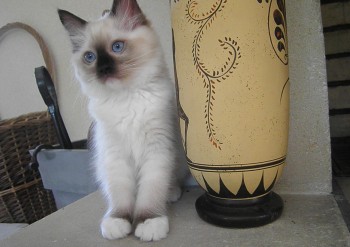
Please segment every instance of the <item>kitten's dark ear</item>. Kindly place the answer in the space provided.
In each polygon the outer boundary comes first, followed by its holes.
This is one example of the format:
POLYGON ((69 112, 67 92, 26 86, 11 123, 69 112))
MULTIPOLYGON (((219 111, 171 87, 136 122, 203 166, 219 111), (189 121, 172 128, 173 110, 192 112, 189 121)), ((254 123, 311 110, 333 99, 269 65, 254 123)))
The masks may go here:
POLYGON ((113 3, 111 10, 111 14, 116 16, 120 16, 124 19, 125 17, 125 24, 131 24, 131 28, 133 29, 138 26, 143 25, 148 25, 148 22, 142 11, 139 6, 136 0, 114 0, 113 3))
POLYGON ((81 45, 83 38, 83 30, 84 30, 87 23, 86 21, 65 10, 58 9, 58 14, 61 21, 63 25, 68 32, 70 36, 71 41, 73 48, 73 52, 75 52, 79 50, 82 44, 81 45))

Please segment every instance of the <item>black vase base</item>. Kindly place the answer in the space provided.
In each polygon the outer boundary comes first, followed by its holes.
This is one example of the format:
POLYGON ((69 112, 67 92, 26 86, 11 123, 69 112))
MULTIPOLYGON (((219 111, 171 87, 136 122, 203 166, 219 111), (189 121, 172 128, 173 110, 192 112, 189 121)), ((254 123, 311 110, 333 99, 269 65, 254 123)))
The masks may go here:
POLYGON ((218 226, 230 228, 250 228, 262 226, 273 222, 281 216, 283 209, 283 202, 280 196, 273 192, 270 193, 260 198, 247 200, 233 200, 216 198, 209 195, 207 193, 198 198, 195 205, 198 215, 205 221, 211 224, 218 226))

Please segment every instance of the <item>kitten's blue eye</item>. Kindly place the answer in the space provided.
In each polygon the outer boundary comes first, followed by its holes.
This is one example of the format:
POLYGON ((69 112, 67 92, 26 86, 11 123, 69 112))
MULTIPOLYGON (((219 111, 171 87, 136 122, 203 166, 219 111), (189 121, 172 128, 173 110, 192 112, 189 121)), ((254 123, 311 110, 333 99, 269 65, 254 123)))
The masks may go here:
POLYGON ((122 41, 116 41, 114 44, 113 42, 112 49, 115 53, 119 53, 123 51, 124 47, 124 42, 122 41))
POLYGON ((96 55, 92 52, 86 52, 84 55, 84 60, 88 63, 90 64, 91 63, 95 61, 96 59, 96 55))

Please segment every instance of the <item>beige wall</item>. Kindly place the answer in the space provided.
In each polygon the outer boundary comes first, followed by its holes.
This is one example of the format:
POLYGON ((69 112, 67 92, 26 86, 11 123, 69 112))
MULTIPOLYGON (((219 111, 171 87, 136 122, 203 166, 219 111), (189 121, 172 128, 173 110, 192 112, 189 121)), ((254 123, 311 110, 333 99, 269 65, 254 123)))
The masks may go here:
MULTIPOLYGON (((280 192, 301 193, 329 193, 331 189, 331 182, 328 107, 324 50, 319 1, 315 0, 287 0, 287 8, 289 35, 291 98, 291 116, 288 163, 281 181, 276 188, 280 192)), ((70 52, 70 43, 56 13, 57 8, 66 9, 86 19, 94 19, 100 16, 103 9, 111 7, 111 0, 17 0, 0 0, 0 25, 15 21, 21 21, 34 27, 40 32, 49 45, 55 60, 58 79, 57 88, 61 111, 69 133, 73 140, 85 138, 90 121, 86 111, 86 99, 80 94, 78 85, 74 80, 69 64, 70 52)), ((31 37, 23 32, 12 32, 0 42, 0 118, 4 119, 23 113, 46 109, 36 88, 34 74, 34 68, 43 64, 39 48, 31 37)), ((168 0, 140 0, 140 5, 151 20, 159 33, 169 66, 172 69, 171 46, 170 17, 168 0)))

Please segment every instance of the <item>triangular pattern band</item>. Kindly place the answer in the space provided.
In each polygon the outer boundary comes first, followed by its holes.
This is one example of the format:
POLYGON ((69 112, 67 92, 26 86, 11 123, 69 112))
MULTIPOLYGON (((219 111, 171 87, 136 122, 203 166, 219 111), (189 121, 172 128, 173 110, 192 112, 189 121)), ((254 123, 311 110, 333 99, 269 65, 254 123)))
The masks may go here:
POLYGON ((265 195, 271 191, 277 180, 278 174, 278 172, 277 172, 274 179, 272 183, 269 187, 265 189, 264 184, 264 173, 263 175, 258 186, 253 193, 249 192, 245 183, 244 176, 242 178, 241 186, 237 194, 235 194, 229 190, 220 177, 219 181, 220 185, 219 193, 212 189, 208 182, 206 180, 204 176, 202 175, 203 180, 205 184, 207 192, 212 196, 224 199, 236 199, 240 200, 245 199, 251 199, 259 197, 265 195))

